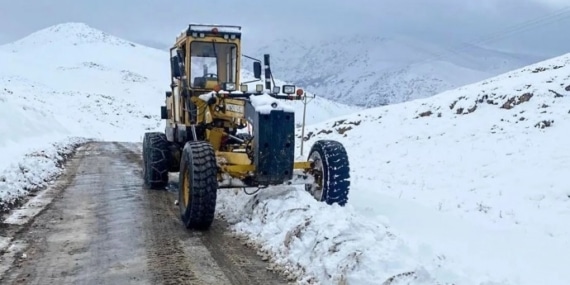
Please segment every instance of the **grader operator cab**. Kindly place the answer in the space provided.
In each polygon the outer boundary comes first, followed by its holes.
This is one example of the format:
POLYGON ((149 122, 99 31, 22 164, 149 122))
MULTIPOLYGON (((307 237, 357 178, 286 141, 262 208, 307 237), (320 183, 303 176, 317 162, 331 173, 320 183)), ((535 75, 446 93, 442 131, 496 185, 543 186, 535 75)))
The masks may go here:
POLYGON ((181 219, 187 228, 206 230, 213 223, 218 189, 227 188, 266 188, 273 185, 301 185, 319 201, 343 206, 347 203, 349 188, 349 165, 346 151, 340 143, 332 140, 322 140, 315 142, 309 153, 307 161, 295 161, 295 114, 291 108, 282 104, 283 100, 302 100, 305 92, 293 85, 272 86, 273 79, 268 55, 264 55, 264 82, 255 85, 255 90, 250 91, 250 83, 262 81, 262 70, 261 61, 241 54, 241 26, 197 25, 192 24, 178 36, 174 45, 170 50, 171 90, 166 92, 165 106, 161 107, 162 119, 166 120, 165 132, 146 132, 143 141, 143 176, 145 185, 152 189, 163 189, 168 185, 168 172, 179 172, 179 204, 181 219), (253 60, 254 79, 248 82, 242 82, 241 69, 242 56, 253 60))

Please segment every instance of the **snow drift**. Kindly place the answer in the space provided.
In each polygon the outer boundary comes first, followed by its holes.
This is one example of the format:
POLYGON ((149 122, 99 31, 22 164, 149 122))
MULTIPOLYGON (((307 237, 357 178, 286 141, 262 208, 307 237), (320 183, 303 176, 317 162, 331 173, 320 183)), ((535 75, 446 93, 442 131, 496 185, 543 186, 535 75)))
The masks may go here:
POLYGON ((337 139, 346 146, 351 162, 351 193, 346 208, 329 207, 316 202, 301 188, 284 188, 264 190, 257 196, 222 192, 219 212, 231 222, 235 231, 260 243, 262 252, 272 252, 272 262, 288 267, 288 274, 302 276, 307 283, 316 280, 324 284, 569 284, 570 280, 566 267, 570 262, 570 232, 566 224, 570 217, 570 191, 565 180, 570 162, 570 154, 565 150, 569 142, 567 131, 570 125, 570 53, 429 98, 367 110, 310 126, 305 138, 307 146, 318 139, 337 139))

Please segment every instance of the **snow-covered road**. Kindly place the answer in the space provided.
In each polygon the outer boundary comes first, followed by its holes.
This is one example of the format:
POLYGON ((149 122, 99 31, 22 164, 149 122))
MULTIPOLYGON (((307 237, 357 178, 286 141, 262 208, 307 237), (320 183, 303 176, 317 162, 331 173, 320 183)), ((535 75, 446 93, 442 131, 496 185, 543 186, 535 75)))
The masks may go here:
POLYGON ((266 270, 267 264, 260 259, 253 250, 247 248, 241 242, 225 232, 225 224, 218 220, 210 231, 204 233, 187 231, 181 224, 175 204, 176 195, 168 191, 156 191, 142 188, 140 143, 90 143, 81 147, 68 164, 66 172, 53 186, 42 192, 19 210, 4 218, 0 230, 0 249, 3 253, 0 257, 0 284, 236 284, 288 284, 277 275, 266 270), (37 209, 43 209, 51 201, 51 205, 41 212, 37 209))

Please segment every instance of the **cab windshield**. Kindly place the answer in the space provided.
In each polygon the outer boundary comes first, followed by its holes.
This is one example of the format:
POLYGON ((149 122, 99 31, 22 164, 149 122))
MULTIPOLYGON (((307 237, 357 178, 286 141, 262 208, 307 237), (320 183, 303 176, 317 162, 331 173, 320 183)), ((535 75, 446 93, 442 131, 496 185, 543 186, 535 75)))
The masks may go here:
POLYGON ((193 88, 213 88, 213 86, 227 82, 236 83, 237 53, 237 48, 235 44, 231 43, 208 42, 200 41, 193 41, 190 46, 190 63, 191 61, 190 76, 193 88))

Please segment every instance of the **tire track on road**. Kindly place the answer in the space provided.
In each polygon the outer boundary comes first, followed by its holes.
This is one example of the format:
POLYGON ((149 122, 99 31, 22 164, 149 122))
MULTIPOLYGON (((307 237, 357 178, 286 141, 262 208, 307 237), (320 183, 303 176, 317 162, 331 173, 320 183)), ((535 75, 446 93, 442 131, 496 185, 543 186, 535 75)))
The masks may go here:
POLYGON ((159 191, 147 189, 143 186, 140 144, 97 142, 80 149, 52 190, 48 189, 56 198, 35 217, 23 224, 5 225, 0 232, 10 236, 10 250, 4 254, 0 251, 0 269, 4 267, 6 273, 0 280, 1 284, 192 284, 200 285, 207 284, 223 285, 242 284, 261 285, 288 284, 277 275, 265 269, 267 265, 250 249, 243 245, 229 233, 223 221, 215 221, 215 226, 208 232, 187 231, 182 224, 175 201, 177 195, 171 191, 159 191))
MULTIPOLYGON (((176 181, 171 181, 170 185, 173 189, 172 193, 164 191, 149 190, 148 195, 152 197, 146 201, 155 201, 155 205, 149 205, 151 208, 161 204, 156 210, 157 222, 161 221, 175 227, 182 232, 182 236, 178 238, 182 240, 184 245, 182 250, 186 251, 188 256, 193 256, 197 251, 202 252, 200 256, 210 255, 229 281, 228 284, 241 285, 272 285, 289 284, 285 280, 285 278, 267 270, 268 263, 263 261, 251 248, 247 247, 239 240, 229 232, 226 221, 216 219, 209 231, 201 232, 191 231, 185 230, 180 218, 178 208, 173 202, 177 199, 178 183, 177 178, 176 181), (207 253, 203 251, 202 247, 207 248, 207 253)), ((139 163, 142 170, 142 155, 136 145, 131 145, 127 146, 123 146, 131 152, 128 156, 139 163)), ((226 284, 224 283, 207 283, 210 284, 226 284)), ((212 259, 208 263, 212 266, 212 259)))

